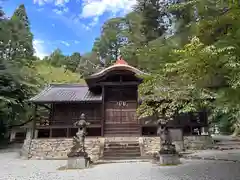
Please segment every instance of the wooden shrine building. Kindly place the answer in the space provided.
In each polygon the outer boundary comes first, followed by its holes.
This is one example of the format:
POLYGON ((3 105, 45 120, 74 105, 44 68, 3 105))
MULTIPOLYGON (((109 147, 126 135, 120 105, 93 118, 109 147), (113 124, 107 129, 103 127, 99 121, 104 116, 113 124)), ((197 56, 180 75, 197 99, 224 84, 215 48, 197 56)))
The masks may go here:
MULTIPOLYGON (((51 84, 30 100, 35 104, 38 116, 34 119, 33 126, 33 131, 32 138, 45 138, 66 137, 70 137, 74 136, 77 130, 73 125, 80 117, 84 112, 86 120, 91 123, 88 128, 88 136, 156 136, 157 126, 152 124, 145 124, 144 121, 137 119, 136 112, 139 103, 138 92, 138 86, 143 80, 137 76, 145 73, 127 64, 123 59, 118 59, 115 64, 97 73, 91 75, 85 79, 87 85, 73 84, 51 84)), ((201 112, 196 115, 186 114, 181 115, 169 124, 169 127, 181 129, 183 134, 190 135, 196 133, 194 129, 208 126, 206 113, 201 112)))

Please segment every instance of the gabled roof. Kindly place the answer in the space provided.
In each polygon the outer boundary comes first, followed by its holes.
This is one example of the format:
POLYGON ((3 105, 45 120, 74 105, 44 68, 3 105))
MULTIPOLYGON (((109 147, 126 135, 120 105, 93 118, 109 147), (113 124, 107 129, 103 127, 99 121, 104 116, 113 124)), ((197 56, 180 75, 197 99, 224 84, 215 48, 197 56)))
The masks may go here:
POLYGON ((95 94, 89 90, 88 86, 84 85, 74 84, 51 84, 44 89, 37 95, 30 99, 31 102, 39 103, 54 102, 85 102, 90 101, 88 102, 96 101, 94 102, 101 101, 102 101, 102 95, 100 94, 95 94))

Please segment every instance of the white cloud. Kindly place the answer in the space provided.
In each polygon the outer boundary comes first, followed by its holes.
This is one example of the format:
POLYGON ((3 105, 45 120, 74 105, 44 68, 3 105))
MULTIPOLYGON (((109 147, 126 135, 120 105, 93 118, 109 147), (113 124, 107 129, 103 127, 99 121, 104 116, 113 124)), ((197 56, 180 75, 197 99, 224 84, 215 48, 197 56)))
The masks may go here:
POLYGON ((74 42, 75 44, 79 44, 81 42, 76 40, 74 42))
POLYGON ((79 17, 78 15, 74 14, 73 14, 70 12, 68 16, 61 15, 53 16, 52 17, 62 21, 66 26, 67 27, 73 31, 77 36, 82 37, 83 35, 81 31, 83 28, 83 24, 80 22, 79 17))
POLYGON ((63 12, 68 12, 69 10, 68 6, 67 8, 66 6, 64 9, 63 7, 63 12))
POLYGON ((63 13, 61 10, 57 9, 53 9, 52 11, 59 15, 63 13))
POLYGON ((41 6, 47 4, 53 4, 57 6, 65 6, 65 4, 66 4, 70 1, 68 0, 33 0, 33 3, 36 4, 37 4, 41 6))
POLYGON ((136 3, 136 0, 83 0, 83 7, 81 15, 81 17, 85 18, 92 17, 97 17, 102 15, 106 12, 108 12, 114 14, 121 12, 127 12, 131 10, 132 10, 133 5, 137 4, 136 3))
POLYGON ((68 0, 55 0, 55 5, 58 6, 65 6, 65 4, 66 4, 70 1, 68 0))
POLYGON ((60 41, 62 44, 68 47, 71 45, 67 42, 65 41, 64 41, 60 41))
POLYGON ((96 16, 96 17, 93 18, 93 21, 88 25, 92 27, 93 27, 98 23, 99 19, 100 18, 96 16))
POLYGON ((43 8, 38 8, 37 11, 39 12, 41 12, 45 9, 43 8))
POLYGON ((90 31, 90 26, 83 24, 82 23, 82 28, 88 31, 89 29, 90 31))
POLYGON ((54 12, 59 15, 65 13, 66 13, 70 10, 69 9, 68 7, 63 7, 65 8, 56 8, 52 10, 54 12))
POLYGON ((43 58, 48 55, 49 55, 46 50, 44 44, 45 42, 43 40, 39 39, 35 39, 33 40, 33 44, 35 51, 35 56, 36 56, 42 59, 43 58))

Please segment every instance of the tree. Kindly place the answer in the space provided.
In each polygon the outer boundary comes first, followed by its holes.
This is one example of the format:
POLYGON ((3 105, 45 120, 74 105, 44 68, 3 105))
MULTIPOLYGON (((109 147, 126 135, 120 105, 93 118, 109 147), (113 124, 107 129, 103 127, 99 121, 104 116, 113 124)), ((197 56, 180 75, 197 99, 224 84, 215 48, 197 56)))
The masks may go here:
POLYGON ((65 57, 62 53, 62 52, 59 48, 55 50, 54 50, 51 55, 47 58, 50 64, 56 67, 60 67, 64 65, 65 65, 65 57))
POLYGON ((67 69, 73 72, 76 72, 76 70, 81 60, 81 56, 80 53, 76 52, 74 53, 70 56, 65 57, 65 63, 64 61, 66 68, 67 69))
POLYGON ((35 63, 36 69, 37 74, 40 79, 38 83, 41 87, 42 88, 48 84, 55 83, 84 83, 84 80, 80 78, 80 74, 76 73, 73 73, 72 71, 64 69, 64 67, 55 67, 49 64, 48 62, 39 61, 35 63))
POLYGON ((0 118, 4 125, 6 127, 13 124, 26 120, 28 111, 31 106, 29 106, 27 101, 37 88, 36 84, 37 80, 34 69, 34 67, 30 67, 30 63, 28 63, 32 61, 33 55, 32 57, 31 39, 29 39, 28 33, 20 20, 14 15, 12 19, 8 19, 2 16, 0 22, 0 29, 1 27, 0 36, 0 88, 0 118))
POLYGON ((16 25, 15 27, 12 27, 16 30, 14 31, 18 31, 19 37, 20 37, 18 47, 19 48, 24 52, 25 56, 25 58, 28 57, 32 57, 34 53, 33 42, 33 35, 30 30, 30 22, 29 22, 25 7, 23 4, 16 9, 11 19, 16 25))
POLYGON ((166 27, 164 21, 164 17, 166 16, 165 5, 166 5, 164 1, 163 2, 158 0, 147 0, 149 1, 143 0, 138 0, 135 8, 137 12, 141 14, 143 19, 142 22, 141 32, 143 33, 146 38, 146 43, 148 43, 148 42, 156 39, 164 34, 166 30, 166 27))
MULTIPOLYGON (((224 4, 224 7, 228 7, 228 11, 220 14, 211 13, 208 10, 204 15, 202 12, 198 24, 193 23, 197 30, 207 25, 212 27, 209 29, 203 28, 201 34, 200 31, 195 31, 196 37, 192 38, 191 42, 180 48, 171 50, 170 56, 173 61, 165 63, 164 68, 160 68, 147 79, 140 89, 141 94, 146 96, 147 101, 142 104, 139 109, 140 115, 150 115, 158 112, 168 119, 176 113, 197 111, 203 108, 207 108, 211 112, 210 117, 212 121, 227 125, 226 121, 231 122, 233 128, 235 132, 239 132, 239 104, 238 100, 239 94, 239 57, 239 28, 237 25, 240 15, 239 7, 233 5, 229 7, 224 4), (160 103, 151 103, 151 101, 157 98, 161 96, 160 103), (217 15, 218 18, 213 18, 213 14, 217 15), (215 35, 216 30, 221 33, 215 35), (207 36, 213 32, 214 36, 207 36), (170 101, 161 101, 161 99, 166 99, 170 101), (231 28, 229 28, 229 23, 231 23, 231 28)), ((216 4, 219 2, 215 2, 215 7, 221 7, 216 4)))
POLYGON ((80 73, 84 76, 87 76, 92 74, 100 70, 102 66, 101 65, 99 58, 98 53, 93 51, 94 52, 87 53, 83 55, 80 62, 78 66, 78 70, 76 71, 82 72, 80 73))
POLYGON ((98 52, 101 57, 105 59, 107 64, 111 64, 111 62, 116 60, 120 54, 120 49, 123 45, 127 43, 127 38, 124 36, 123 31, 125 28, 124 23, 124 19, 122 18, 113 18, 104 23, 103 27, 102 28, 101 37, 97 39, 96 40, 94 44, 93 50, 96 52, 98 52))

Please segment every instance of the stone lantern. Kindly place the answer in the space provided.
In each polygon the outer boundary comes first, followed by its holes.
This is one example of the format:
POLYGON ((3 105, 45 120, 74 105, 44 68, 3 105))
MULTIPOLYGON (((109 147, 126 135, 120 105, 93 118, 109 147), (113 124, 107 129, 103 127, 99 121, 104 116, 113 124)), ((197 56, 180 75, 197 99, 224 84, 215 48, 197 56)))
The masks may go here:
POLYGON ((159 135, 160 139, 160 146, 159 157, 159 161, 160 165, 175 165, 180 163, 180 161, 179 154, 177 153, 175 145, 173 144, 172 143, 171 135, 169 129, 168 129, 166 121, 165 121, 161 119, 157 121, 158 127, 157 134, 159 135))

